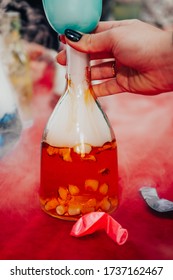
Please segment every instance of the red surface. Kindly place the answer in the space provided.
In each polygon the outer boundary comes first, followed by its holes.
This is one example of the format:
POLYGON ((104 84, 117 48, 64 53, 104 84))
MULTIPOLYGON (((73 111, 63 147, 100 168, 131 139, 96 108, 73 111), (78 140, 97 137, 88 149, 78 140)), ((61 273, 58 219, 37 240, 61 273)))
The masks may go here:
POLYGON ((74 223, 53 218, 44 213, 40 208, 38 197, 40 166, 40 143, 44 126, 51 112, 50 101, 50 94, 35 94, 33 102, 34 123, 32 127, 25 129, 18 144, 0 163, 0 259, 24 259, 28 260, 33 259, 82 259, 140 259, 173 259, 173 214, 164 214, 160 215, 149 209, 139 193, 139 188, 146 184, 156 187, 160 196, 168 199, 173 200, 173 126, 173 115, 172 111, 173 93, 166 94, 155 97, 145 97, 127 94, 118 95, 102 99, 103 106, 110 119, 116 134, 118 145, 119 168, 120 184, 123 192, 118 210, 111 215, 128 231, 129 235, 127 242, 122 247, 113 242, 103 230, 79 239, 69 235, 74 223))

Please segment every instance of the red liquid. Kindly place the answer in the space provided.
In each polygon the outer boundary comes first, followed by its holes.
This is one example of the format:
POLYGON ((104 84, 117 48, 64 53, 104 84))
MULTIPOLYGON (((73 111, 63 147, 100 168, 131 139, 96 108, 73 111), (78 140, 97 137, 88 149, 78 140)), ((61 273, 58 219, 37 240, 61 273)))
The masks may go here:
POLYGON ((111 212, 117 208, 118 202, 118 188, 117 153, 116 142, 114 141, 110 143, 106 143, 101 147, 92 147, 90 154, 79 154, 74 152, 73 148, 58 148, 50 146, 46 143, 42 143, 41 175, 40 197, 41 205, 44 211, 51 215, 62 219, 75 220, 79 218, 83 214, 95 211, 111 212))

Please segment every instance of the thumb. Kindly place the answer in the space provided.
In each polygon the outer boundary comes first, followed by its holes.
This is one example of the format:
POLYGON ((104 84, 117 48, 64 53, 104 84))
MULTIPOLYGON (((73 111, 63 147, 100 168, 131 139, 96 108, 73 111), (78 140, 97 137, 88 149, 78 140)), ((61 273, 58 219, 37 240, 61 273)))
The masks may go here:
POLYGON ((70 46, 79 51, 91 54, 102 52, 108 53, 112 52, 113 46, 113 42, 112 38, 115 36, 112 36, 112 29, 98 33, 86 34, 82 34, 76 31, 70 29, 66 29, 65 31, 66 41, 70 46))

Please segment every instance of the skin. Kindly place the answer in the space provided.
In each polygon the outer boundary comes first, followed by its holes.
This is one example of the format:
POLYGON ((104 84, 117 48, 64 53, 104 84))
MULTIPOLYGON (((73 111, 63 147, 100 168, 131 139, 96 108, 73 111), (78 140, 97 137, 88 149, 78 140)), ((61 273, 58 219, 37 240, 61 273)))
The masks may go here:
MULTIPOLYGON (((117 93, 128 92, 146 95, 152 95, 159 94, 164 92, 173 91, 173 33, 169 31, 165 31, 138 20, 126 20, 122 21, 116 21, 100 22, 92 34, 84 34, 78 42, 73 42, 63 35, 60 36, 61 41, 82 52, 89 54, 91 60, 101 59, 101 63, 91 67, 91 80, 100 80, 103 82, 93 86, 96 96, 104 96, 117 93), (108 57, 116 60, 116 78, 114 75, 112 67, 113 62, 103 62, 102 59, 107 59, 108 57)), ((57 54, 57 62, 63 65, 66 65, 66 56, 65 49, 57 54)))

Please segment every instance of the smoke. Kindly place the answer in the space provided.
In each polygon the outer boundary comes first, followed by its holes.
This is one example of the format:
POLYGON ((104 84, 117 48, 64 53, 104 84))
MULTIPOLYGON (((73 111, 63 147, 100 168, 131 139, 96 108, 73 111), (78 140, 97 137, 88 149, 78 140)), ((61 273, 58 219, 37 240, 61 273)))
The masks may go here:
POLYGON ((40 181, 40 154, 42 134, 46 123, 49 116, 52 110, 49 105, 50 99, 49 95, 41 95, 41 100, 39 95, 34 98, 34 106, 33 114, 34 122, 32 126, 28 128, 24 128, 21 136, 15 147, 5 156, 1 159, 0 164, 0 212, 5 211, 9 213, 18 214, 24 216, 31 211, 35 209, 40 209, 39 202, 39 198, 38 193, 40 181))
MULTIPOLYGON (((100 98, 101 104, 109 119, 114 130, 117 141, 120 184, 122 188, 122 202, 126 200, 129 196, 133 198, 140 188, 145 185, 155 187, 157 187, 158 195, 173 201, 173 192, 170 191, 173 180, 173 147, 172 143, 173 133, 173 112, 172 108, 173 100, 173 93, 166 93, 155 96, 148 97, 126 93, 107 97, 100 98)), ((33 126, 23 131, 23 135, 13 151, 0 161, 0 192, 1 196, 0 205, 0 210, 15 211, 22 215, 35 209, 39 209, 38 191, 40 180, 40 144, 44 127, 51 112, 51 108, 48 109, 49 97, 45 95, 41 97, 41 104, 40 97, 35 101, 35 108, 39 108, 39 114, 35 112, 35 120, 33 126), (39 106, 36 105, 39 101, 39 106)))
POLYGON ((173 181, 173 147, 172 143, 173 135, 173 112, 172 108, 173 100, 173 92, 165 93, 155 96, 145 96, 132 94, 128 93, 106 97, 100 99, 103 108, 107 115, 114 130, 117 141, 118 151, 119 173, 121 187, 126 189, 125 193, 122 190, 122 198, 125 199, 141 187, 145 185, 155 187, 157 187, 161 195, 168 199, 173 200, 173 192, 170 192, 171 184, 173 181), (165 197, 165 196, 169 193, 169 197, 165 197))

